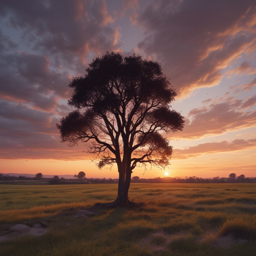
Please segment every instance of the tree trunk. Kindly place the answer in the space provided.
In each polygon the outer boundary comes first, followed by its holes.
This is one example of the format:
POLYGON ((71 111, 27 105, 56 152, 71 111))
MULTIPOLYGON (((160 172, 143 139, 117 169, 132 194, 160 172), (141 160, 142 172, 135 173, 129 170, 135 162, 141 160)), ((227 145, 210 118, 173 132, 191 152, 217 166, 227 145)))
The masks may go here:
POLYGON ((128 193, 129 189, 131 180, 131 173, 132 173, 130 168, 129 166, 126 170, 126 171, 123 169, 119 169, 119 176, 118 189, 118 193, 117 197, 115 201, 111 203, 106 203, 102 204, 98 203, 93 206, 90 210, 93 210, 95 206, 96 207, 107 207, 107 208, 120 206, 121 207, 133 207, 137 206, 137 204, 130 201, 129 202, 128 193))
POLYGON ((116 201, 115 199, 115 203, 117 206, 128 207, 130 206, 130 202, 128 198, 128 191, 130 186, 131 176, 131 172, 129 167, 126 172, 125 179, 126 180, 124 180, 122 175, 119 175, 119 179, 122 178, 122 181, 119 180, 118 195, 116 201))
POLYGON ((120 195, 124 187, 125 181, 125 172, 122 168, 120 171, 119 169, 119 174, 118 189, 118 196, 120 195))

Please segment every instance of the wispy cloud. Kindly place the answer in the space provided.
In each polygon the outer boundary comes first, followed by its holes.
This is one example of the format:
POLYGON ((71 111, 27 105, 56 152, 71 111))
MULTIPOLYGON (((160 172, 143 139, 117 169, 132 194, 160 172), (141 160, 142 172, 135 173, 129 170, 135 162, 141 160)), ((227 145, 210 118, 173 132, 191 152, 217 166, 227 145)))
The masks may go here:
POLYGON ((256 23, 255 16, 256 5, 249 0, 241 1, 208 1, 200 0, 195 2, 189 1, 161 1, 153 2, 139 17, 139 23, 144 29, 147 36, 139 45, 139 49, 144 52, 147 56, 152 56, 163 64, 164 70, 171 79, 172 84, 180 96, 188 95, 191 91, 197 88, 213 86, 219 84, 223 76, 221 70, 226 67, 233 60, 250 48, 256 39, 255 24, 256 23))
POLYGON ((170 136, 180 138, 196 139, 207 136, 211 136, 223 134, 231 131, 235 131, 246 128, 254 127, 256 122, 256 111, 254 110, 247 112, 243 110, 250 107, 255 103, 255 96, 254 96, 244 101, 238 100, 232 98, 226 101, 214 103, 208 106, 192 109, 188 115, 189 119, 187 118, 185 123, 185 127, 182 132, 178 132, 170 136))
POLYGON ((174 152, 173 158, 176 159, 184 159, 197 157, 203 155, 221 153, 238 151, 252 149, 252 148, 256 148, 256 139, 245 140, 243 139, 236 139, 236 140, 229 142, 228 141, 214 142, 200 144, 196 146, 190 147, 186 149, 175 149, 174 152))

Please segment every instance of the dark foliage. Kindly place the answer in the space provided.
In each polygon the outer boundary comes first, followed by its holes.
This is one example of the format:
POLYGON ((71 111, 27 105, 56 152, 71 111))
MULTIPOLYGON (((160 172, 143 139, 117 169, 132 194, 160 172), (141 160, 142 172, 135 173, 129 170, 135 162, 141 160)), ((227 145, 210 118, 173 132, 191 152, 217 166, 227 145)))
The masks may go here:
POLYGON ((59 184, 60 182, 60 180, 58 176, 54 176, 53 178, 49 180, 49 183, 52 184, 59 184))
POLYGON ((80 171, 76 177, 80 179, 81 179, 85 178, 86 174, 82 171, 81 172, 80 171))
POLYGON ((144 60, 139 56, 134 55, 129 57, 124 57, 118 53, 108 53, 100 58, 96 58, 89 66, 86 70, 87 74, 83 77, 77 77, 73 79, 69 86, 74 89, 73 95, 69 101, 69 105, 78 108, 62 119, 56 127, 60 130, 62 141, 66 141, 73 145, 79 142, 89 142, 89 147, 88 151, 96 154, 100 159, 98 166, 101 168, 106 165, 116 163, 118 167, 119 177, 119 181, 118 198, 123 202, 128 202, 128 191, 130 183, 132 170, 139 164, 153 164, 159 167, 165 167, 170 163, 170 159, 172 152, 172 148, 167 140, 162 137, 162 132, 174 132, 183 129, 184 123, 184 118, 178 113, 170 108, 170 104, 176 95, 175 91, 171 88, 170 83, 166 76, 162 73, 161 66, 156 62, 144 60))
POLYGON ((37 173, 35 176, 36 179, 41 179, 43 175, 41 174, 43 173, 37 173))

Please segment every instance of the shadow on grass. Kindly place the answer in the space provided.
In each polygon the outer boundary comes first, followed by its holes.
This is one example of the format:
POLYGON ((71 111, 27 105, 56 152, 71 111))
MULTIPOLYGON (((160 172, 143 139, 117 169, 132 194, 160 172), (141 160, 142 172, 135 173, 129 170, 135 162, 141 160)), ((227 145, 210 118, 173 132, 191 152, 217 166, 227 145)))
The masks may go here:
POLYGON ((128 209, 118 207, 111 210, 100 210, 99 213, 101 215, 105 213, 106 214, 107 212, 107 216, 105 218, 101 218, 94 220, 91 221, 91 223, 94 227, 95 231, 99 231, 101 230, 115 228, 113 227, 118 226, 123 219, 123 216, 127 210, 128 209))
POLYGON ((178 222, 170 224, 163 226, 162 230, 167 233, 169 234, 173 234, 178 233, 182 231, 188 231, 192 229, 195 225, 190 223, 191 222, 185 221, 183 222, 178 222))

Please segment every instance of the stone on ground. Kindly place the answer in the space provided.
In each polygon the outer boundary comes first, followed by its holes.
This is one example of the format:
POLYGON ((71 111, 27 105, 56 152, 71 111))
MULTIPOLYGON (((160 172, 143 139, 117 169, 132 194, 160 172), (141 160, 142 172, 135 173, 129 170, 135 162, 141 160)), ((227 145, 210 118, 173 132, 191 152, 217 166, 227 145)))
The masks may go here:
POLYGON ((79 210, 76 215, 75 217, 87 217, 95 215, 95 214, 96 213, 85 210, 79 210))
POLYGON ((45 227, 42 227, 46 224, 40 222, 38 223, 37 223, 32 227, 27 226, 29 225, 21 224, 17 224, 13 226, 8 230, 1 233, 0 234, 0 242, 4 241, 13 240, 13 239, 27 235, 38 236, 40 236, 46 233, 49 230, 45 227))
POLYGON ((28 226, 24 224, 18 224, 14 225, 14 226, 10 228, 10 231, 14 232, 18 232, 25 233, 29 232, 31 228, 28 226))
POLYGON ((230 248, 234 243, 235 242, 231 234, 228 235, 223 237, 221 237, 219 238, 214 241, 214 244, 219 247, 226 248, 230 248))

